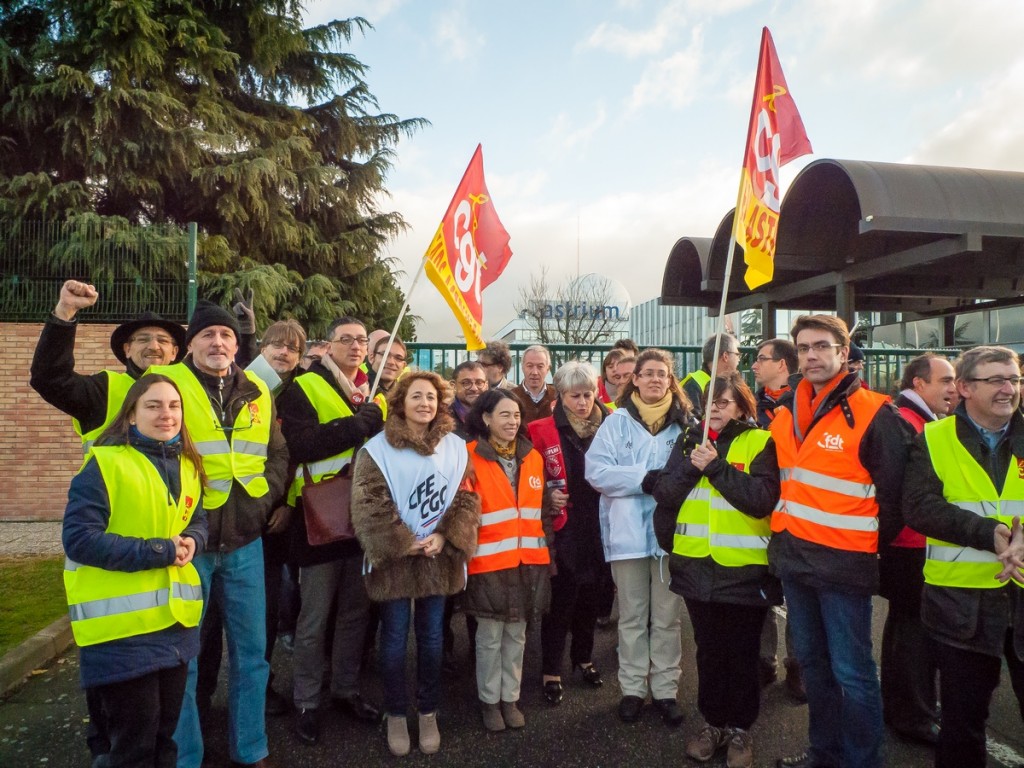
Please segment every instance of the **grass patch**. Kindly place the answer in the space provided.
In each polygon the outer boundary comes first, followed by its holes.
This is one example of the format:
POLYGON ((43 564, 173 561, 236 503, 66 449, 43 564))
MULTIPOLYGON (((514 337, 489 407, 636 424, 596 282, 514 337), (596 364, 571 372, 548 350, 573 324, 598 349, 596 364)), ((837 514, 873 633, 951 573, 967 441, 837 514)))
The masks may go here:
POLYGON ((63 557, 32 557, 28 558, 0 558, 0 637, 0 656, 68 612, 62 578, 63 557))

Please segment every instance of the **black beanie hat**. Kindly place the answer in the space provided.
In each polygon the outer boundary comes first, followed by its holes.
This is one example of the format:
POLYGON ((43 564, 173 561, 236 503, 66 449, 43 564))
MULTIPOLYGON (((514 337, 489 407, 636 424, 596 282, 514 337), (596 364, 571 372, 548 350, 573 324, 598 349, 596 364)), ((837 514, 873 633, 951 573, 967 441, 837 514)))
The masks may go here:
POLYGON ((865 356, 862 350, 855 344, 851 341, 849 349, 848 362, 865 361, 865 356))
POLYGON ((199 300, 196 305, 186 331, 185 342, 187 346, 198 333, 211 326, 225 326, 231 329, 235 336, 237 342, 241 343, 241 333, 238 321, 234 314, 222 307, 207 300, 199 300))

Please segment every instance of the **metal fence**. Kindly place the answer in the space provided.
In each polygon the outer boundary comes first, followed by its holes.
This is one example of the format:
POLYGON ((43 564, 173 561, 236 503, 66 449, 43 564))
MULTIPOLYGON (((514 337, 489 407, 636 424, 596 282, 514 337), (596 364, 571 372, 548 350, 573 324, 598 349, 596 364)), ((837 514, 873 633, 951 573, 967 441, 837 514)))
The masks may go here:
POLYGON ((100 300, 82 318, 89 322, 123 322, 148 309, 170 319, 183 322, 187 319, 190 278, 190 239, 187 229, 165 225, 137 225, 89 216, 66 222, 16 222, 0 228, 0 322, 40 322, 45 320, 57 302, 61 286, 66 279, 76 279, 96 285, 100 300))
MULTIPOLYGON (((894 393, 898 391, 903 365, 909 360, 927 351, 953 358, 959 353, 957 349, 920 349, 900 348, 872 349, 863 349, 866 358, 864 377, 873 390, 885 393, 894 393)), ((446 378, 451 378, 454 367, 467 359, 475 359, 476 354, 457 344, 441 344, 410 342, 407 346, 411 364, 421 369, 434 370, 446 378)), ((552 357, 552 372, 565 362, 573 359, 590 363, 599 374, 603 357, 611 349, 611 345, 552 345, 546 345, 552 357)), ((662 346, 673 355, 676 361, 675 373, 680 378, 701 366, 701 346, 694 345, 662 346)), ((529 343, 511 343, 510 347, 513 363, 508 378, 517 384, 520 380, 522 355, 529 343)), ((750 385, 754 385, 751 368, 756 354, 756 347, 740 347, 742 354, 740 369, 750 385)))

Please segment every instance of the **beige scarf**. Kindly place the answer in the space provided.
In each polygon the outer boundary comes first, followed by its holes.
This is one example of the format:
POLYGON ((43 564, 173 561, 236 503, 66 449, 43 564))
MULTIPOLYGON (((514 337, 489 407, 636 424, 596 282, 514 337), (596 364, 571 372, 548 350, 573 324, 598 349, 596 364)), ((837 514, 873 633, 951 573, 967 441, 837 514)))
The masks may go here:
POLYGON ((672 392, 668 391, 658 402, 650 404, 644 402, 638 392, 633 392, 630 398, 636 407, 642 420, 652 434, 657 434, 665 422, 668 412, 673 400, 672 392))
POLYGON ((602 413, 600 408, 595 404, 590 414, 587 418, 580 418, 566 408, 565 413, 570 425, 579 438, 584 440, 588 439, 594 435, 601 424, 602 418, 602 413))

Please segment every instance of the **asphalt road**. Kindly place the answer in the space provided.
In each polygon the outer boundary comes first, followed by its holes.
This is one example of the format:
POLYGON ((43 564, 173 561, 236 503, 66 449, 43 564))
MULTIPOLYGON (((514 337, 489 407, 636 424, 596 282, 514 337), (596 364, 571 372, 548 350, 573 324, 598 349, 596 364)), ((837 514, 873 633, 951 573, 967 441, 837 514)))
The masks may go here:
MULTIPOLYGON (((414 750, 406 759, 393 758, 387 750, 383 728, 356 723, 337 711, 325 710, 320 745, 305 747, 293 733, 291 715, 268 719, 271 753, 276 765, 302 768, 391 765, 495 768, 499 766, 642 767, 697 765, 684 756, 684 743, 701 725, 695 706, 696 681, 691 633, 684 612, 684 649, 680 701, 688 717, 679 728, 668 728, 649 706, 638 723, 625 725, 615 715, 620 692, 616 682, 615 630, 598 630, 594 661, 604 673, 605 687, 591 690, 579 677, 567 678, 565 701, 556 708, 545 703, 540 692, 539 632, 533 627, 529 637, 521 705, 528 721, 525 730, 490 734, 484 731, 476 705, 475 684, 468 662, 464 628, 457 617, 457 654, 463 668, 448 680, 440 720, 442 745, 440 753, 427 757, 414 750)), ((78 682, 77 652, 73 647, 0 704, 0 768, 39 766, 47 768, 78 768, 90 764, 84 740, 86 710, 78 682)), ((791 701, 780 682, 765 689, 760 719, 753 729, 756 766, 772 766, 777 757, 802 752, 806 743, 806 708, 791 701)), ((1024 766, 1024 730, 1015 700, 1005 676, 993 703, 989 734, 990 767, 1024 766)), ((207 766, 227 765, 224 684, 215 698, 207 741, 207 766)), ((912 768, 932 765, 932 751, 886 734, 887 765, 912 768)), ((276 687, 285 693, 290 687, 290 656, 278 646, 275 658, 276 687)), ((876 605, 874 633, 877 653, 886 604, 880 599, 876 605)), ((365 693, 379 702, 379 689, 371 669, 365 676, 365 693)), ((724 756, 706 765, 724 766, 724 756)))

